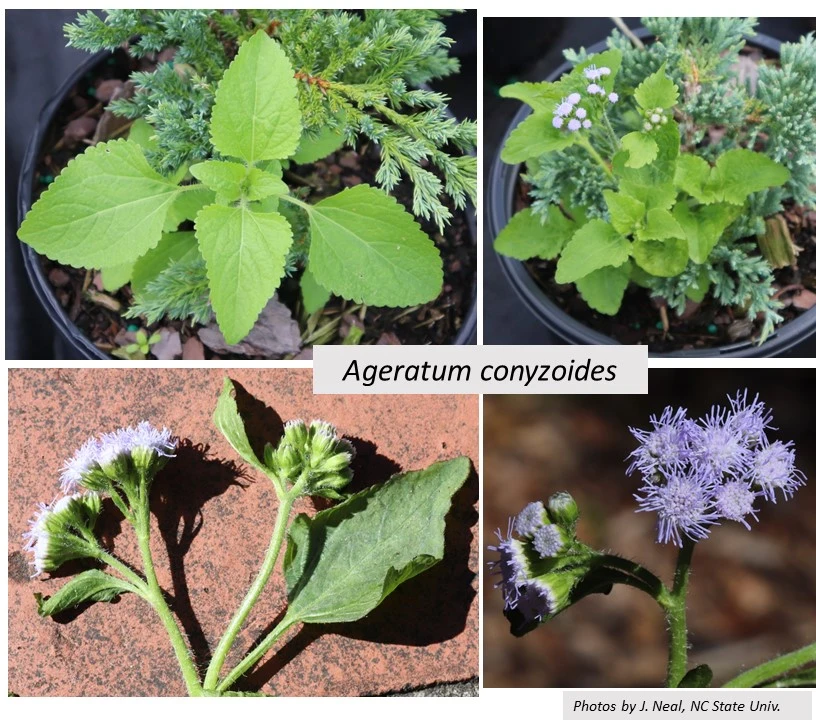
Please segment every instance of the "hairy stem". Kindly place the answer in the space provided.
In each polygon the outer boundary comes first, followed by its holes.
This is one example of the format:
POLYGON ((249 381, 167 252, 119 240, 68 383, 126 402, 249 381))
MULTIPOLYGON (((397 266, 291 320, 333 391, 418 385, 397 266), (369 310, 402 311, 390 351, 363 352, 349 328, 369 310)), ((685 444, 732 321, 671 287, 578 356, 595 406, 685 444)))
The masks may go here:
POLYGON ((177 622, 166 602, 155 572, 150 546, 150 517, 147 482, 143 476, 140 486, 140 499, 136 512, 136 529, 147 581, 149 600, 165 627, 177 658, 189 695, 198 696, 202 694, 201 687, 195 665, 177 622))
POLYGON ((816 642, 797 650, 773 659, 742 673, 723 685, 724 688, 751 688, 767 682, 784 674, 808 664, 816 662, 816 642))
POLYGON ((686 537, 683 547, 679 550, 674 579, 674 584, 671 592, 664 601, 663 606, 667 616, 670 639, 666 686, 675 689, 686 674, 687 666, 688 634, 686 616, 686 601, 692 554, 696 543, 686 537))
POLYGON ((277 512, 271 540, 259 572, 221 639, 214 653, 205 677, 204 686, 205 690, 214 690, 218 684, 220 673, 229 652, 240 630, 267 583, 275 567, 285 535, 288 521, 294 501, 299 494, 308 477, 305 470, 292 489, 279 495, 280 504, 277 512))
POLYGON ((258 662, 283 634, 287 630, 297 621, 288 620, 285 616, 282 621, 243 659, 239 663, 216 688, 218 692, 223 692, 227 690, 244 674, 258 662))
POLYGON ((610 179, 614 178, 614 176, 606 161, 602 157, 586 138, 581 138, 578 143, 583 146, 596 162, 603 170, 610 179))
POLYGON ((129 582, 136 587, 144 598, 150 601, 150 591, 148 586, 144 579, 124 563, 113 555, 103 550, 99 550, 96 558, 105 563, 118 572, 129 582))

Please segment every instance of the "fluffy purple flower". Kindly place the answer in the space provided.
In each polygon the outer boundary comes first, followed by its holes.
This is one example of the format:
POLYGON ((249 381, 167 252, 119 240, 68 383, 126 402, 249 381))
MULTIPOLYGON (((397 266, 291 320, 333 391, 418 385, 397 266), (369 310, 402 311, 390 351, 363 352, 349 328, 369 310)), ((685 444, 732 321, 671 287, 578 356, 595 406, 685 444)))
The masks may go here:
POLYGON ((173 438, 169 429, 164 427, 160 430, 147 421, 143 421, 136 426, 134 430, 127 429, 128 438, 131 450, 138 447, 151 450, 164 457, 174 457, 177 445, 177 441, 173 438))
POLYGON ((570 131, 574 132, 580 129, 582 123, 578 119, 572 118, 574 119, 570 119, 567 126, 570 131))
POLYGON ((567 100, 562 100, 560 104, 556 106, 554 113, 555 115, 565 117, 571 114, 574 105, 567 100))
POLYGON ((631 453, 632 462, 626 474, 631 474, 635 469, 647 477, 660 469, 676 468, 687 462, 691 454, 691 440, 694 423, 686 418, 687 409, 681 408, 676 410, 667 406, 659 418, 653 414, 650 418, 652 431, 633 428, 629 430, 641 445, 631 453))
POLYGON ((563 547, 564 541, 560 530, 557 525, 543 525, 537 530, 533 536, 533 546, 538 554, 543 558, 555 557, 563 547))
POLYGON ((641 489, 643 496, 634 495, 641 507, 637 512, 648 511, 658 512, 658 541, 662 543, 671 542, 682 548, 684 535, 696 542, 708 536, 710 526, 717 523, 718 515, 712 503, 716 482, 698 473, 672 470, 665 474, 665 483, 661 483, 648 481, 641 489))
POLYGON ((96 466, 99 449, 99 441, 95 438, 89 438, 63 466, 60 478, 60 486, 63 493, 70 494, 76 492, 84 476, 88 474, 96 466))
POLYGON ((600 94, 604 93, 603 89, 595 83, 591 83, 587 88, 587 92, 591 95, 600 94))
POLYGON ((579 93, 572 93, 568 96, 567 101, 573 106, 580 102, 581 96, 579 93))
POLYGON ((545 582, 534 578, 525 585, 519 597, 516 608, 520 611, 527 621, 542 621, 544 617, 556 611, 556 600, 551 588, 545 582))
POLYGON ((488 547, 488 549, 499 553, 500 558, 496 561, 488 561, 488 567, 501 579, 493 586, 502 588, 505 606, 505 610, 516 609, 521 595, 521 588, 525 586, 527 565, 522 546, 520 541, 513 538, 514 523, 512 518, 508 523, 507 536, 503 537, 499 529, 495 530, 499 541, 498 545, 488 547))
POLYGON ((609 93, 608 98, 609 102, 613 103, 613 104, 617 102, 619 98, 618 94, 614 92, 610 92, 612 93, 609 93))
POLYGON ((555 128, 561 128, 563 124, 563 118, 559 116, 554 116, 556 117, 553 117, 552 123, 555 128))
POLYGON ((602 77, 607 76, 611 73, 611 69, 607 67, 603 67, 597 68, 594 64, 584 69, 584 74, 587 79, 592 80, 597 80, 602 77))
POLYGON ((740 476, 747 471, 751 455, 742 435, 734 428, 734 417, 722 407, 716 406, 701 421, 693 432, 692 443, 692 456, 695 462, 707 471, 719 477, 725 474, 740 476))
POLYGON ((592 127, 592 123, 589 119, 585 119, 582 123, 583 128, 588 129, 592 127))
POLYGON ((786 500, 793 495, 796 489, 804 484, 805 479, 803 473, 795 467, 795 452, 791 442, 785 443, 776 441, 759 448, 753 456, 749 476, 752 481, 761 488, 763 497, 776 503, 776 491, 780 491, 786 500))
POLYGON ((756 520, 757 516, 753 506, 756 494, 752 492, 749 485, 739 480, 733 480, 720 485, 715 489, 714 496, 716 510, 722 518, 742 523, 746 528, 751 529, 746 519, 749 514, 756 520))
POLYGON ((585 108, 577 108, 575 112, 575 114, 578 119, 582 119, 586 118, 587 112, 585 108))
POLYGON ((732 419, 730 423, 732 430, 742 436, 743 441, 751 445, 764 443, 767 439, 767 431, 773 429, 770 424, 773 418, 770 410, 766 410, 765 404, 760 400, 757 394, 749 406, 747 399, 748 392, 746 388, 741 392, 737 392, 734 398, 728 397, 732 419))
POLYGON ((514 524, 515 531, 522 536, 533 537, 538 529, 544 525, 545 508, 542 502, 539 501, 530 503, 516 516, 514 524))

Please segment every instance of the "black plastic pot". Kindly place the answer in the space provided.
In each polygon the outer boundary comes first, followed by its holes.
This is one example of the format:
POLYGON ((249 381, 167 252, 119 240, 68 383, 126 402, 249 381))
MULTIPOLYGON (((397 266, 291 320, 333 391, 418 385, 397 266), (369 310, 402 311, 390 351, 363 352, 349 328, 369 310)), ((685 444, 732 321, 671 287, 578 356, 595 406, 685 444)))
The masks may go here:
MULTIPOLYGON (((55 346, 60 359, 112 359, 109 355, 100 351, 80 329, 73 323, 59 303, 43 270, 39 255, 28 245, 21 243, 25 268, 37 296, 58 331, 55 346)), ((110 57, 110 53, 99 53, 88 58, 63 84, 41 111, 22 164, 18 187, 18 227, 32 206, 33 189, 38 158, 51 124, 59 109, 71 91, 79 82, 85 74, 91 72, 110 57)), ((453 344, 464 345, 475 343, 477 316, 476 305, 477 289, 474 281, 471 304, 453 344)), ((465 211, 469 231, 474 245, 476 241, 475 211, 470 207, 465 211)))
MULTIPOLYGON (((618 341, 593 329, 570 316, 548 297, 529 272, 524 263, 497 253, 498 261, 509 282, 524 304, 541 323, 569 344, 620 345, 618 341)), ((748 340, 707 349, 679 350, 667 353, 649 353, 656 357, 677 357, 694 358, 717 357, 773 357, 789 351, 816 333, 816 308, 782 325, 760 346, 748 340)), ((507 165, 500 160, 500 152, 510 134, 531 112, 531 108, 524 106, 515 115, 497 150, 489 178, 487 190, 487 235, 493 241, 513 216, 513 199, 522 165, 507 165)), ((781 42, 767 36, 759 34, 750 38, 749 43, 777 56, 781 42)), ((571 64, 564 63, 542 80, 552 82, 571 69, 571 64)), ((589 54, 606 50, 605 40, 588 47, 589 54)), ((635 31, 640 38, 651 39, 650 33, 643 27, 635 31)))

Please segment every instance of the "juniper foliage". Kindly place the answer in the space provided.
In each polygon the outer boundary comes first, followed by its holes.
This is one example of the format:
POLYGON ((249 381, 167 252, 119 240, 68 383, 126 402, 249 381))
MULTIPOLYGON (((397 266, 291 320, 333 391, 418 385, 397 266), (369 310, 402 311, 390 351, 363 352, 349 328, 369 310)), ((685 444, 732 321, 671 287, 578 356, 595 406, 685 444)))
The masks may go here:
POLYGON ((158 170, 169 175, 183 164, 214 156, 207 127, 217 84, 241 42, 262 27, 280 42, 296 71, 305 133, 313 138, 326 129, 336 129, 352 147, 372 140, 380 150, 380 167, 375 181, 390 192, 404 177, 413 183, 413 211, 420 216, 432 219, 442 228, 452 216, 444 200, 446 194, 458 209, 476 198, 476 159, 467 154, 476 144, 476 126, 472 121, 456 122, 446 115, 449 97, 418 86, 458 71, 458 61, 448 55, 452 41, 444 35, 443 10, 369 10, 362 14, 331 10, 109 10, 101 17, 91 12, 79 15, 75 23, 64 27, 69 45, 92 52, 126 45, 133 56, 142 57, 175 47, 173 61, 159 63, 154 71, 132 74, 138 91, 133 99, 115 102, 112 111, 129 118, 143 117, 155 127, 158 149, 150 159, 158 170))

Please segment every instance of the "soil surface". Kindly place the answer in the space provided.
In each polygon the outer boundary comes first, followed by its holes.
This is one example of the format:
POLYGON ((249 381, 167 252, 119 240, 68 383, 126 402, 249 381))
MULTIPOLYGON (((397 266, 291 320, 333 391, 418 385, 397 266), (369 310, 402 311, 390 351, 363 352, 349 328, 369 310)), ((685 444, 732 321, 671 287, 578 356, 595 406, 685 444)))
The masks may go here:
MULTIPOLYGON (((561 285, 554 281, 557 262, 537 259, 524 262, 526 269, 551 300, 570 316, 590 327, 625 344, 648 344, 651 352, 709 348, 746 340, 757 336, 761 324, 759 320, 752 322, 736 313, 734 308, 724 308, 715 301, 709 292, 701 304, 688 300, 685 312, 679 316, 659 299, 653 299, 648 290, 631 284, 625 293, 620 310, 614 317, 596 312, 583 299, 574 284, 561 285)), ((786 323, 813 307, 816 297, 816 211, 808 211, 798 205, 787 208, 784 214, 793 242, 799 249, 795 267, 787 267, 776 271, 774 285, 777 297, 785 304, 779 312, 786 323)), ((519 180, 514 206, 515 213, 532 204, 528 185, 519 180)))
MULTIPOLYGON (((52 595, 65 579, 29 579, 28 556, 20 551, 21 538, 37 502, 48 502, 55 496, 62 461, 88 436, 146 419, 169 427, 181 440, 179 453, 157 477, 152 491, 153 531, 151 541, 159 579, 183 625, 199 665, 203 666, 253 579, 268 544, 276 501, 269 482, 243 463, 210 421, 225 373, 221 370, 53 370, 11 370, 9 382, 9 690, 22 696, 183 695, 185 690, 170 645, 155 614, 140 598, 128 595, 113 603, 99 603, 55 620, 38 617, 33 592, 52 595)), ((343 695, 380 694, 474 678, 479 670, 477 477, 475 473, 457 495, 447 520, 446 557, 439 565, 399 587, 382 605, 358 623, 302 627, 291 630, 268 658, 243 683, 243 688, 281 695, 343 695)), ((300 417, 331 420, 357 447, 351 492, 382 481, 401 470, 413 470, 460 454, 478 460, 478 399, 471 396, 314 396, 310 370, 241 370, 228 371, 238 387, 238 404, 245 416, 249 435, 256 447, 280 437, 283 421, 300 417)), ((227 659, 229 668, 285 609, 285 590, 278 568, 227 659)), ((106 506, 101 525, 104 539, 116 554, 140 567, 133 530, 106 506)), ((293 511, 312 514, 328 501, 302 498, 293 511)))
MULTIPOLYGON (((689 666, 710 663, 717 687, 745 669, 813 642, 816 637, 816 523, 816 454, 812 440, 813 414, 812 397, 802 389, 814 384, 813 370, 650 370, 648 396, 486 396, 484 402, 484 517, 485 545, 494 545, 493 528, 506 529, 508 517, 516 514, 529 502, 546 499, 554 492, 566 490, 574 496, 581 511, 577 536, 587 544, 640 562, 666 582, 671 582, 677 549, 656 543, 656 516, 652 513, 639 513, 633 496, 640 484, 638 478, 625 476, 628 455, 637 445, 626 426, 648 427, 648 418, 668 405, 686 407, 694 418, 742 388, 759 395, 774 412, 774 437, 796 443, 797 464, 810 481, 787 502, 759 503, 758 518, 750 531, 737 523, 725 522, 695 548, 688 596, 689 666)), ((668 650, 665 618, 651 597, 631 587, 615 586, 609 595, 592 595, 521 638, 513 637, 503 613, 501 592, 491 587, 490 567, 484 566, 484 687, 659 687, 664 683, 668 650)), ((496 560, 496 552, 485 550, 484 561, 496 560)))
MULTIPOLYGON (((304 351, 298 359, 307 358, 312 343, 342 342, 353 325, 363 331, 362 344, 452 344, 472 303, 476 273, 476 247, 464 213, 448 205, 454 217, 443 232, 424 218, 415 218, 441 251, 444 273, 442 293, 432 302, 411 308, 362 307, 334 296, 323 310, 310 317, 302 310, 297 278, 284 279, 278 294, 300 326, 304 351)), ((142 320, 122 318, 121 313, 133 302, 128 284, 116 292, 104 292, 98 272, 67 267, 41 256, 42 269, 70 320, 102 351, 108 353, 133 342, 133 333, 142 327, 150 334, 163 329, 178 336, 186 358, 232 358, 245 359, 245 355, 216 352, 199 344, 196 326, 180 321, 162 321, 145 327, 142 320)), ((33 202, 43 192, 68 162, 93 142, 127 135, 130 122, 110 116, 105 109, 110 98, 106 89, 135 70, 149 70, 156 66, 148 60, 135 61, 119 50, 74 87, 56 114, 41 151, 35 175, 33 202), (112 123, 102 126, 103 116, 112 123)), ((356 150, 341 150, 316 163, 292 167, 285 178, 293 189, 300 186, 307 194, 303 197, 329 195, 363 182, 374 186, 378 164, 375 146, 366 143, 356 150)), ((403 182, 392 193, 410 212, 412 185, 403 182)))

